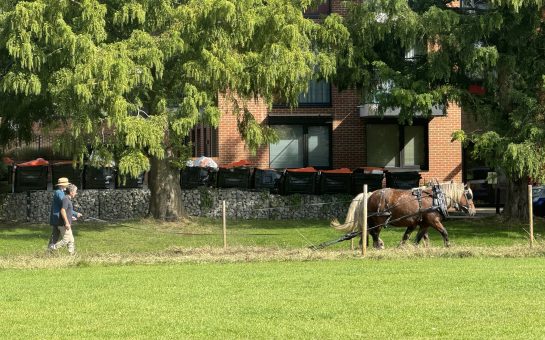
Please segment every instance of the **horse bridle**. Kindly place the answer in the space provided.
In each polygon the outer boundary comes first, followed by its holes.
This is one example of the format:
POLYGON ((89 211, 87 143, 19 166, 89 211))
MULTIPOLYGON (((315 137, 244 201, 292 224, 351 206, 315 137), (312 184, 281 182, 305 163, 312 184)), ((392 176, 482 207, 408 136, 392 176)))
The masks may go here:
POLYGON ((469 213, 470 207, 469 205, 471 200, 473 199, 473 196, 470 190, 471 189, 464 189, 464 196, 466 199, 467 205, 462 205, 457 202, 454 202, 454 208, 457 210, 461 210, 466 213, 469 213))

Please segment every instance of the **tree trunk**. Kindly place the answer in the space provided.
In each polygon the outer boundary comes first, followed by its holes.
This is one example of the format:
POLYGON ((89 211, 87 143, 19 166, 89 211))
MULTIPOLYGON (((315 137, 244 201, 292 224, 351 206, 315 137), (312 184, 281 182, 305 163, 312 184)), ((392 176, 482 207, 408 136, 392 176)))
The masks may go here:
POLYGON ((507 187, 507 195, 503 212, 505 218, 510 219, 516 220, 527 221, 529 216, 528 199, 528 181, 525 179, 514 179, 508 178, 507 187))
POLYGON ((151 169, 149 174, 148 185, 151 192, 150 205, 150 212, 155 219, 170 221, 178 221, 186 216, 181 198, 180 175, 180 171, 170 166, 168 159, 164 159, 160 160, 153 157, 151 159, 151 169))

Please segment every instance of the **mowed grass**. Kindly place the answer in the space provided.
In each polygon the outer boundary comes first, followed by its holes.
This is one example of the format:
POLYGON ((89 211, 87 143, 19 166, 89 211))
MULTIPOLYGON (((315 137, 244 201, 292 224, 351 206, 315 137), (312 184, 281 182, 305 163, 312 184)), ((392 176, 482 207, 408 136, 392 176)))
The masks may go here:
MULTIPOLYGON (((195 248, 204 247, 219 248, 223 247, 222 220, 193 218, 182 223, 158 223, 152 220, 132 221, 117 224, 111 223, 79 223, 74 226, 77 252, 82 256, 108 253, 123 254, 137 254, 162 251, 174 248, 195 248)), ((229 246, 240 247, 265 247, 283 249, 301 249, 340 237, 342 234, 329 227, 329 220, 289 220, 285 221, 265 220, 255 220, 243 221, 229 220, 227 224, 227 241, 229 246)), ((445 221, 445 225, 449 232, 452 247, 461 246, 466 247, 477 246, 481 247, 527 245, 529 237, 527 224, 505 223, 493 217, 484 219, 454 219, 445 221)), ((45 253, 47 242, 51 231, 49 226, 32 224, 0 224, 0 257, 7 257, 17 255, 32 255, 39 256, 45 253)), ((401 239, 404 228, 384 228, 381 234, 387 248, 396 248, 401 239)), ((535 235, 537 244, 544 244, 545 226, 543 219, 536 219, 535 235)), ((435 247, 442 247, 442 240, 438 232, 430 229, 431 244, 435 247)), ((350 242, 344 242, 327 248, 332 250, 348 249, 350 242)), ((60 250, 61 255, 67 250, 60 250)))
POLYGON ((116 266, 97 266, 77 268, 0 271, 0 332, 5 339, 90 338, 158 338, 203 339, 217 338, 286 339, 439 338, 460 339, 498 338, 513 339, 542 338, 545 330, 545 261, 541 258, 495 258, 366 260, 354 258, 346 260, 270 262, 116 266))
POLYGON ((90 338, 163 338, 198 339, 220 338, 285 339, 438 338, 542 338, 545 331, 545 249, 543 219, 536 220, 536 246, 529 251, 527 225, 504 223, 494 217, 480 220, 450 220, 446 222, 453 246, 444 250, 438 232, 430 231, 433 246, 429 249, 409 247, 396 248, 404 229, 388 228, 381 233, 388 249, 380 251, 370 249, 367 258, 362 258, 345 242, 320 251, 311 251, 306 247, 341 236, 324 221, 228 221, 228 249, 224 251, 221 220, 193 219, 184 223, 158 223, 148 220, 119 223, 80 223, 75 226, 78 255, 70 258, 65 249, 49 255, 45 250, 50 231, 49 226, 27 224, 0 225, 0 335, 5 339, 90 338))

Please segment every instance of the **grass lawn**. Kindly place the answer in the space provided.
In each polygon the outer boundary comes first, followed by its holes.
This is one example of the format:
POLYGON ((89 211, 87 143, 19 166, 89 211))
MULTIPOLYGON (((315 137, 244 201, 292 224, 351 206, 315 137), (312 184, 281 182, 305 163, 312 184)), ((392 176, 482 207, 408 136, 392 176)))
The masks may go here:
MULTIPOLYGON (((159 224, 152 220, 133 221, 117 224, 84 222, 76 224, 74 228, 77 249, 80 255, 102 253, 135 253, 159 251, 173 247, 223 247, 223 238, 221 220, 194 218, 185 223, 169 223, 159 224)), ((251 220, 249 221, 227 221, 228 244, 232 246, 242 246, 292 248, 303 248, 337 238, 342 235, 328 226, 330 221, 322 220, 281 221, 265 220, 251 220)), ((528 243, 528 225, 503 223, 495 218, 468 220, 464 219, 448 220, 444 223, 453 246, 501 246, 522 245, 528 243)), ((38 254, 43 254, 51 231, 48 225, 25 224, 11 225, 0 225, 0 256, 38 254)), ((388 248, 396 247, 401 239, 404 228, 385 228, 380 235, 388 248)), ((543 219, 537 219, 534 232, 537 243, 544 243, 545 223, 543 219)), ((438 232, 430 229, 431 246, 442 247, 442 239, 438 232)), ((348 241, 330 247, 330 249, 345 249, 350 246, 348 241)))
POLYGON ((505 224, 494 218, 478 220, 451 220, 446 223, 453 246, 446 250, 437 232, 431 230, 432 247, 428 249, 410 247, 396 248, 404 230, 392 228, 382 232, 387 249, 380 251, 370 250, 365 260, 350 250, 348 241, 317 252, 306 249, 309 244, 317 244, 341 236, 328 226, 328 221, 228 221, 228 250, 223 250, 221 221, 196 218, 185 224, 160 224, 147 220, 117 224, 81 223, 75 226, 78 255, 70 258, 65 249, 49 255, 44 251, 50 231, 49 226, 29 224, 0 226, 0 331, 1 338, 199 338, 260 338, 291 339, 354 338, 541 338, 545 332, 545 225, 540 218, 536 224, 536 246, 531 251, 528 246, 527 226, 505 224))
POLYGON ((490 258, 371 260, 353 259, 338 261, 223 263, 116 266, 29 270, 0 270, 0 330, 2 337, 11 339, 46 338, 185 338, 329 339, 394 338, 542 338, 545 331, 545 260, 538 258, 490 258))
MULTIPOLYGON (((135 221, 118 224, 98 223, 80 223, 74 226, 77 251, 81 256, 108 253, 127 254, 162 251, 174 247, 192 248, 201 247, 223 247, 223 238, 221 220, 196 218, 185 224, 158 224, 151 220, 135 221)), ((228 242, 230 246, 272 247, 284 249, 299 249, 341 237, 340 233, 329 227, 329 221, 321 220, 294 220, 282 221, 260 220, 228 221, 228 242)), ((501 246, 524 245, 528 243, 527 225, 509 224, 502 223, 495 218, 475 220, 449 220, 445 223, 453 246, 501 246)), ((29 224, 15 225, 0 225, 0 257, 19 255, 43 255, 51 231, 49 226, 29 224)), ((385 242, 386 248, 393 248, 397 246, 404 231, 402 228, 388 228, 382 230, 381 237, 385 242)), ((538 243, 544 243, 545 225, 543 219, 538 219, 535 228, 535 236, 538 243)), ((435 230, 430 230, 431 246, 442 247, 442 239, 435 230)), ((347 249, 350 242, 344 242, 327 249, 347 249)))

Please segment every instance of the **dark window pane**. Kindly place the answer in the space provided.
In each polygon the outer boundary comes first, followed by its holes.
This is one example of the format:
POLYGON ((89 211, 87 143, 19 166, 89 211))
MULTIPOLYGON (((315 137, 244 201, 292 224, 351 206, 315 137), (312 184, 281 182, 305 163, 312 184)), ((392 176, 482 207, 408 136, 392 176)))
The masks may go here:
POLYGON ((312 105, 329 105, 331 102, 331 88, 329 82, 322 80, 319 81, 315 80, 311 80, 308 88, 308 92, 300 95, 298 99, 299 103, 299 106, 312 105))
POLYGON ((270 154, 269 163, 271 168, 296 168, 310 166, 321 168, 325 168, 330 167, 330 125, 317 125, 295 124, 279 124, 270 126, 277 131, 280 141, 277 143, 269 145, 270 154))
POLYGON ((403 126, 396 124, 367 124, 367 162, 369 166, 391 167, 412 168, 425 169, 427 158, 426 154, 427 146, 427 140, 426 125, 403 126))
POLYGON ((325 167, 329 166, 329 128, 326 126, 309 126, 308 129, 307 137, 308 157, 308 166, 325 167))
POLYGON ((278 143, 270 144, 270 168, 298 168, 304 166, 303 141, 303 127, 299 125, 274 125, 273 128, 277 131, 279 138, 278 143))
POLYGON ((369 166, 388 167, 395 167, 399 165, 399 126, 395 124, 367 124, 367 160, 369 166))
POLYGON ((403 165, 407 167, 422 167, 425 162, 425 135, 424 126, 404 126, 404 135, 403 158, 403 165))

